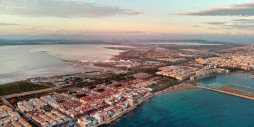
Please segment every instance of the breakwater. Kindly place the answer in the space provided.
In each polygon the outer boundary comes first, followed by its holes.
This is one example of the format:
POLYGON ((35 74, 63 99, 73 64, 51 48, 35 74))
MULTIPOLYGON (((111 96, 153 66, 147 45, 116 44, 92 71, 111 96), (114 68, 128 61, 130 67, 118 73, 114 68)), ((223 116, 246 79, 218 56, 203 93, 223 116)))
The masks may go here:
POLYGON ((199 88, 205 89, 218 92, 230 95, 239 97, 251 100, 254 100, 254 97, 251 97, 247 96, 234 93, 230 92, 217 89, 210 88, 201 86, 196 86, 199 88))

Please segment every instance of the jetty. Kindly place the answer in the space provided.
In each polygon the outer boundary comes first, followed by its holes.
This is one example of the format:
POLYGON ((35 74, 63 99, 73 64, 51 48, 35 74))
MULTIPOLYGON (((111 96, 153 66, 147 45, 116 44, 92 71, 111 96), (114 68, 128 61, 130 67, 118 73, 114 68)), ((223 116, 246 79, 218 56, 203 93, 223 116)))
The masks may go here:
MULTIPOLYGON (((198 86, 196 87, 200 88, 213 91, 222 93, 234 96, 243 98, 251 100, 254 100, 254 97, 247 96, 235 93, 232 92, 236 92, 234 91, 230 92, 227 91, 226 92, 224 88, 228 87, 226 86, 219 89, 215 89, 207 87, 202 86, 198 86)), ((241 92, 249 93, 251 92, 247 92, 243 91, 241 92)), ((241 90, 236 90, 236 91, 240 91, 241 90)), ((250 93, 253 94, 254 96, 254 93, 250 93)), ((226 88, 229 89, 231 88, 226 88)), ((233 88, 232 90, 234 90, 233 88)))
POLYGON ((242 87, 250 89, 254 89, 253 87, 244 86, 235 84, 231 84, 227 86, 233 86, 231 85, 242 87))

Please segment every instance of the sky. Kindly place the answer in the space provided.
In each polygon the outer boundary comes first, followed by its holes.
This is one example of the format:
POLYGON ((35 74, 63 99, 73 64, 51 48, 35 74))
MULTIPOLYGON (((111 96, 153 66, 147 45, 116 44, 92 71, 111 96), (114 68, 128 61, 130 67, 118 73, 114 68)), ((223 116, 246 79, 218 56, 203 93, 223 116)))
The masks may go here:
POLYGON ((13 39, 79 39, 83 40, 110 39, 204 39, 220 41, 250 41, 254 40, 254 4, 253 0, 168 0, 0 0, 0 38, 13 39))

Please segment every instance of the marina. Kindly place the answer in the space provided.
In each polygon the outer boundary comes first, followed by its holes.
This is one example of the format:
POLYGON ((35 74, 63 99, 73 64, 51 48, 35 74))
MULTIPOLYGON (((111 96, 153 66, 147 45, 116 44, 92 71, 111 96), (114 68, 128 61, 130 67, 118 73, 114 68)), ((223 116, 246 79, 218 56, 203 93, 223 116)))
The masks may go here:
POLYGON ((247 99, 254 100, 254 88, 253 79, 249 77, 250 73, 238 73, 238 74, 220 75, 215 77, 209 78, 202 80, 198 83, 198 87, 200 88, 218 92, 235 96, 247 99), (244 75, 244 80, 243 78, 244 75))

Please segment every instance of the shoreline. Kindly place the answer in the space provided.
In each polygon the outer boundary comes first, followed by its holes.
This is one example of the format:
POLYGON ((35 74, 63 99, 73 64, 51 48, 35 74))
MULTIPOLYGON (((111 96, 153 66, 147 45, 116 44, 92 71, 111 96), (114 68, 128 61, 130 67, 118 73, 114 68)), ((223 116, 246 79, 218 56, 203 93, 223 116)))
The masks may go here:
MULTIPOLYGON (((197 89, 202 89, 198 86, 199 85, 195 83, 199 82, 200 80, 207 79, 205 78, 202 79, 193 81, 192 82, 196 84, 195 85, 191 83, 187 82, 184 82, 168 88, 157 92, 155 93, 154 94, 154 95, 158 95, 172 93, 185 91, 197 89)), ((240 71, 236 71, 228 73, 227 75, 234 74, 238 74, 251 73, 251 71, 239 70, 240 71)), ((219 75, 215 75, 215 77, 217 76, 219 75)), ((209 78, 211 77, 206 77, 209 78)))
POLYGON ((239 71, 235 71, 228 73, 231 74, 236 74, 247 73, 251 73, 253 71, 240 70, 239 71))
POLYGON ((109 125, 114 122, 116 122, 116 120, 120 119, 122 116, 127 115, 125 114, 133 110, 134 110, 145 102, 152 98, 152 96, 150 97, 145 98, 145 100, 140 103, 137 104, 125 110, 116 116, 112 118, 111 119, 104 122, 98 125, 99 126, 105 126, 109 125))
POLYGON ((108 125, 114 122, 118 119, 120 118, 127 113, 137 108, 141 105, 148 100, 153 98, 153 96, 154 96, 166 94, 172 93, 181 92, 197 89, 202 89, 190 83, 181 83, 177 85, 176 85, 171 88, 171 87, 158 92, 154 93, 154 95, 145 99, 144 101, 128 109, 127 109, 121 113, 117 116, 116 116, 113 118, 107 121, 106 121, 100 125, 98 126, 103 126, 108 125))
POLYGON ((182 83, 180 84, 176 85, 172 87, 168 88, 158 92, 154 93, 154 95, 159 95, 173 93, 178 92, 189 91, 187 90, 201 89, 196 86, 190 83, 182 83))
MULTIPOLYGON (((104 67, 96 66, 94 62, 88 62, 91 63, 93 66, 88 65, 80 66, 80 64, 87 64, 80 59, 74 60, 70 60, 62 58, 61 58, 57 55, 55 55, 49 51, 44 50, 40 51, 35 50, 34 52, 31 47, 24 52, 27 53, 42 53, 57 60, 58 60, 62 61, 58 64, 50 66, 40 67, 39 65, 31 69, 30 68, 17 71, 10 71, 0 74, 0 85, 3 85, 9 83, 14 83, 14 82, 26 80, 31 78, 42 77, 48 77, 59 76, 63 75, 60 73, 64 73, 64 75, 80 73, 89 71, 95 69, 104 71, 104 67), (66 71, 62 71, 62 68, 67 68, 66 71)), ((115 45, 109 44, 97 44, 99 45, 104 49, 116 50, 118 52, 117 55, 118 55, 122 52, 124 52, 122 50, 114 49, 113 48, 115 45), (109 45, 111 48, 108 48, 109 45)), ((105 60, 109 60, 115 56, 116 55, 110 55, 109 58, 105 59, 105 60)), ((123 48, 124 48, 125 45, 120 45, 119 47, 123 48)), ((100 61, 100 58, 98 58, 98 61, 100 61)), ((88 45, 86 44, 81 44, 84 45, 88 45)), ((116 48, 118 48, 118 47, 117 45, 116 48)), ((125 46, 128 47, 130 46, 125 46)), ((104 57, 103 60, 104 61, 104 57)))

